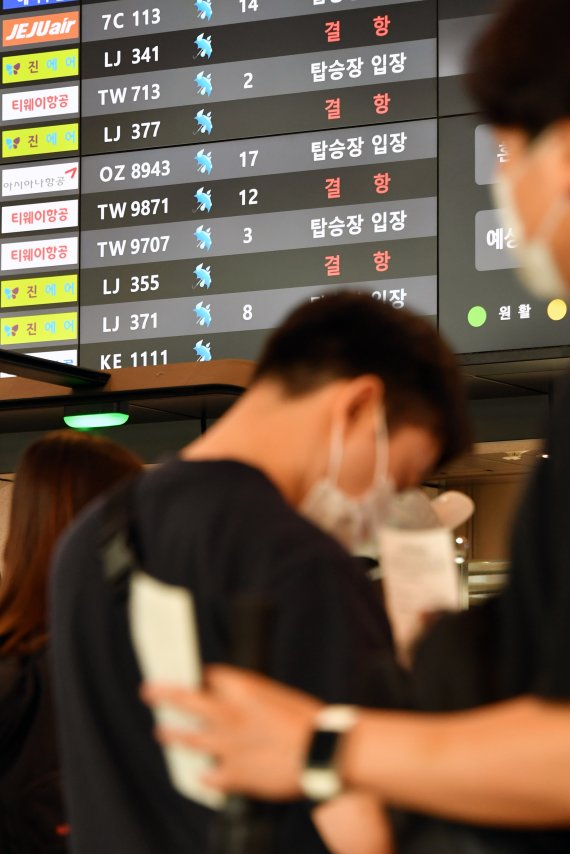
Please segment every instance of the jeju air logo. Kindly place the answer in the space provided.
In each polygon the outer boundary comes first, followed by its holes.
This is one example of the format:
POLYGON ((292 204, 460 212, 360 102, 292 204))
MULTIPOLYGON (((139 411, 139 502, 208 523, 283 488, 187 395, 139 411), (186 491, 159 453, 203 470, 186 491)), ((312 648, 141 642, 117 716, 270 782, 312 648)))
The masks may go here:
POLYGON ((79 39, 79 12, 68 12, 70 13, 48 14, 5 19, 2 24, 2 43, 5 48, 24 44, 29 45, 65 40, 79 39))

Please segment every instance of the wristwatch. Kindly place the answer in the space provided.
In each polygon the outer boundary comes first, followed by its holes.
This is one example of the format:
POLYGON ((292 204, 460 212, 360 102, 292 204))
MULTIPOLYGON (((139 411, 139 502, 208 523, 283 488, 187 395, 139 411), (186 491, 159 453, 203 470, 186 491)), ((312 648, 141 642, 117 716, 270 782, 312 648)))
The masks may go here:
POLYGON ((317 716, 315 720, 315 728, 300 781, 303 794, 312 801, 321 802, 337 797, 343 790, 343 784, 335 764, 342 735, 352 728, 356 722, 358 715, 357 708, 349 706, 330 706, 323 709, 317 716))

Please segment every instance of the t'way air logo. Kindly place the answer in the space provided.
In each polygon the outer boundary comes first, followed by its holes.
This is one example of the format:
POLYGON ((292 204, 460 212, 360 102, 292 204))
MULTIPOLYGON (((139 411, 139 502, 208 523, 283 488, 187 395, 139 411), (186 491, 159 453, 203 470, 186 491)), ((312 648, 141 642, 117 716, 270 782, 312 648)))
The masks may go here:
POLYGON ((2 24, 2 43, 5 48, 24 44, 29 45, 47 43, 55 41, 79 39, 79 12, 68 12, 70 13, 48 14, 5 19, 2 24))

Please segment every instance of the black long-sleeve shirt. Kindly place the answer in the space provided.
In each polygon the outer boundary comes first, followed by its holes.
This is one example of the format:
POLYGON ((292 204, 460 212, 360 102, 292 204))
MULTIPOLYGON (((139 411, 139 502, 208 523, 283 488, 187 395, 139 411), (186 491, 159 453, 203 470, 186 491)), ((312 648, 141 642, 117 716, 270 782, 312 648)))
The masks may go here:
MULTIPOLYGON (((274 606, 269 675, 332 702, 384 703, 384 686, 379 657, 393 658, 387 622, 371 587, 353 561, 336 542, 298 515, 260 471, 236 462, 186 462, 178 460, 143 476, 134 492, 134 516, 145 570, 160 580, 191 589, 195 603, 203 662, 227 662, 230 654, 230 610, 233 597, 247 591, 268 596, 274 606)), ((101 501, 84 515, 62 544, 55 568, 52 622, 55 673, 66 784, 74 849, 81 854, 206 854, 213 813, 177 794, 170 784, 160 749, 153 738, 151 713, 138 699, 140 676, 131 644, 125 606, 116 600, 103 577, 98 546, 104 510, 101 501)), ((306 804, 273 807, 279 851, 308 853, 325 850, 309 820, 306 804)))

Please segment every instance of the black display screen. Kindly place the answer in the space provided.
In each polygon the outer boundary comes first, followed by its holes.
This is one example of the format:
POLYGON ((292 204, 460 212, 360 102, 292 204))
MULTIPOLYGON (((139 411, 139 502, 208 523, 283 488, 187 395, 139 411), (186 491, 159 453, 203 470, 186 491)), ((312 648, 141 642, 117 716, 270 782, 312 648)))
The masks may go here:
POLYGON ((522 359, 528 349, 566 345, 570 344, 570 317, 566 301, 559 299, 543 301, 529 295, 520 284, 516 272, 515 235, 503 224, 492 191, 498 167, 509 159, 508 147, 476 113, 463 85, 467 54, 473 41, 490 21, 490 15, 497 4, 491 0, 440 0, 439 45, 440 118, 438 123, 439 157, 439 327, 460 354, 518 351, 522 359))
MULTIPOLYGON (((0 345, 30 353, 103 369, 224 358, 255 358, 268 332, 296 305, 340 287, 361 291, 437 320, 440 266, 439 316, 460 353, 481 349, 481 327, 473 335, 464 307, 478 303, 484 277, 471 256, 456 252, 480 207, 479 187, 469 179, 472 118, 439 118, 472 109, 460 93, 460 51, 494 4, 411 0, 198 0, 118 0, 76 3, 62 0, 2 0, 2 203, 0 345), (449 283, 459 278, 467 300, 459 299, 449 283), (464 205, 465 217, 448 216, 454 205, 464 205), (458 134, 468 141, 458 146, 451 140, 458 134), (458 169, 465 181, 449 180, 458 169), (438 227, 438 188, 442 199, 438 227)), ((517 328, 516 347, 553 343, 551 324, 537 324, 535 314, 517 328)))

